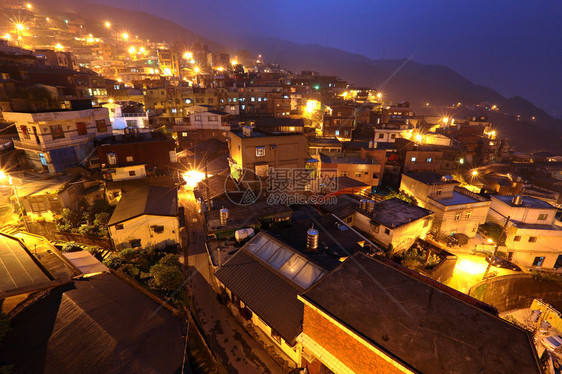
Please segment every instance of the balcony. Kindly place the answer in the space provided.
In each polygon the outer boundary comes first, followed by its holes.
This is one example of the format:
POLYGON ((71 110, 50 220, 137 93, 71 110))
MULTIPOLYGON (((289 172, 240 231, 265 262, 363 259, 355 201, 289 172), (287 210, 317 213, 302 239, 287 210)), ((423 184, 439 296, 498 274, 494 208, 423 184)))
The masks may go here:
POLYGON ((129 118, 136 117, 134 118, 143 117, 147 117, 147 112, 140 112, 136 113, 120 113, 122 114, 118 116, 116 115, 115 117, 129 118))
POLYGON ((83 136, 72 138, 66 138, 53 140, 49 141, 45 144, 38 144, 33 140, 26 139, 25 143, 23 141, 14 139, 13 142, 16 149, 36 151, 44 152, 45 151, 61 148, 73 146, 86 143, 91 142, 95 139, 95 134, 90 134, 87 136, 83 136))

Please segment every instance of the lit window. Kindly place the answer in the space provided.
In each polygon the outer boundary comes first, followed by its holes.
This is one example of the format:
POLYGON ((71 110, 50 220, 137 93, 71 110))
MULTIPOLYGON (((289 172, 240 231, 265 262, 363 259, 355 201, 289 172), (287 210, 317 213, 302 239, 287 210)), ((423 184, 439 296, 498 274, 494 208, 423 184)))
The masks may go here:
POLYGON ((537 241, 537 237, 529 237, 528 242, 535 243, 537 241))
POLYGON ((265 156, 266 148, 263 146, 259 146, 261 147, 256 147, 256 157, 261 157, 265 156))
POLYGON ((255 97, 251 97, 251 102, 255 102, 255 97))
POLYGON ((533 266, 542 266, 543 263, 545 258, 544 256, 539 256, 541 257, 535 257, 535 258, 533 262, 533 266))
POLYGON ((460 212, 455 215, 455 220, 458 221, 459 221, 461 217, 461 213, 460 212))
POLYGON ((431 163, 432 162, 432 158, 427 158, 426 161, 427 163, 431 163))
POLYGON ((335 130, 335 135, 338 136, 340 135, 340 131, 339 130, 335 130))
POLYGON ((471 215, 471 212, 470 211, 465 214, 465 219, 470 219, 471 215))
POLYGON ((126 158, 126 162, 133 162, 133 156, 127 156, 126 158))
POLYGON ((411 157, 411 162, 416 162, 416 157, 411 157))
POLYGON ((547 214, 539 214, 538 219, 539 220, 546 220, 548 216, 547 214))
POLYGON ((107 154, 108 164, 113 165, 117 164, 117 157, 115 153, 109 153, 107 154))

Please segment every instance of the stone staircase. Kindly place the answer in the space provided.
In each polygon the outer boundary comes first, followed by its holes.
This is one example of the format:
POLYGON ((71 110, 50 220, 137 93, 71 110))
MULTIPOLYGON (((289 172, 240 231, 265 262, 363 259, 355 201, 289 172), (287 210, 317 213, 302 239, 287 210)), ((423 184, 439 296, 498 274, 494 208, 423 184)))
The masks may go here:
POLYGON ((0 227, 0 232, 9 235, 13 235, 19 232, 20 230, 18 227, 10 224, 6 224, 1 226, 0 227))

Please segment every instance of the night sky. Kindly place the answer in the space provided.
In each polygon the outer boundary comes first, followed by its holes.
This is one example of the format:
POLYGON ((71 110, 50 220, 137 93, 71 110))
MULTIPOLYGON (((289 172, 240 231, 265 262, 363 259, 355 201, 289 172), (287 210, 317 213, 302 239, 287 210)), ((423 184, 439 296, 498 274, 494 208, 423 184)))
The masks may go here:
POLYGON ((441 64, 451 67, 474 82, 492 87, 507 97, 520 95, 558 117, 562 117, 562 2, 553 0, 537 2, 517 0, 506 1, 414 0, 390 1, 365 0, 347 1, 325 0, 244 0, 240 1, 206 0, 195 1, 187 0, 97 0, 103 4, 141 10, 172 20, 196 33, 227 45, 229 35, 271 36, 300 43, 315 43, 361 54, 374 59, 404 58, 414 54, 413 60, 422 63, 441 64))

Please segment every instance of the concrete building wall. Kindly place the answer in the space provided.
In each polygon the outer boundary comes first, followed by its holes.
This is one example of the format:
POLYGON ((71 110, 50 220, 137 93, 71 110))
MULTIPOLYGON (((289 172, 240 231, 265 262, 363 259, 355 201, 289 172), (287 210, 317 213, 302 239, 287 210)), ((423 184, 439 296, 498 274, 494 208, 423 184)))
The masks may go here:
POLYGON ((119 181, 133 179, 137 179, 146 177, 146 171, 144 163, 143 165, 135 165, 122 167, 118 167, 112 170, 116 171, 112 175, 112 181, 119 181))
POLYGON ((145 248, 149 246, 153 246, 157 248, 163 248, 169 245, 180 244, 179 231, 179 224, 177 216, 161 216, 143 215, 131 219, 121 223, 123 229, 117 229, 117 225, 113 225, 109 227, 109 232, 116 248, 120 249, 132 247, 130 241, 140 239, 140 248, 145 248), (159 233, 155 231, 152 226, 163 226, 163 231, 159 233))
POLYGON ((278 341, 272 337, 272 328, 268 325, 252 311, 252 317, 251 322, 256 326, 262 331, 270 338, 272 343, 278 347, 298 365, 300 364, 301 358, 301 346, 297 343, 293 348, 282 338, 278 341))
POLYGON ((554 207, 550 209, 544 209, 530 208, 522 206, 512 206, 503 202, 492 195, 491 200, 491 209, 504 217, 508 217, 512 220, 523 222, 529 224, 545 224, 550 225, 554 221, 556 210, 554 207), (546 215, 546 218, 542 220, 538 219, 540 215, 546 215))

